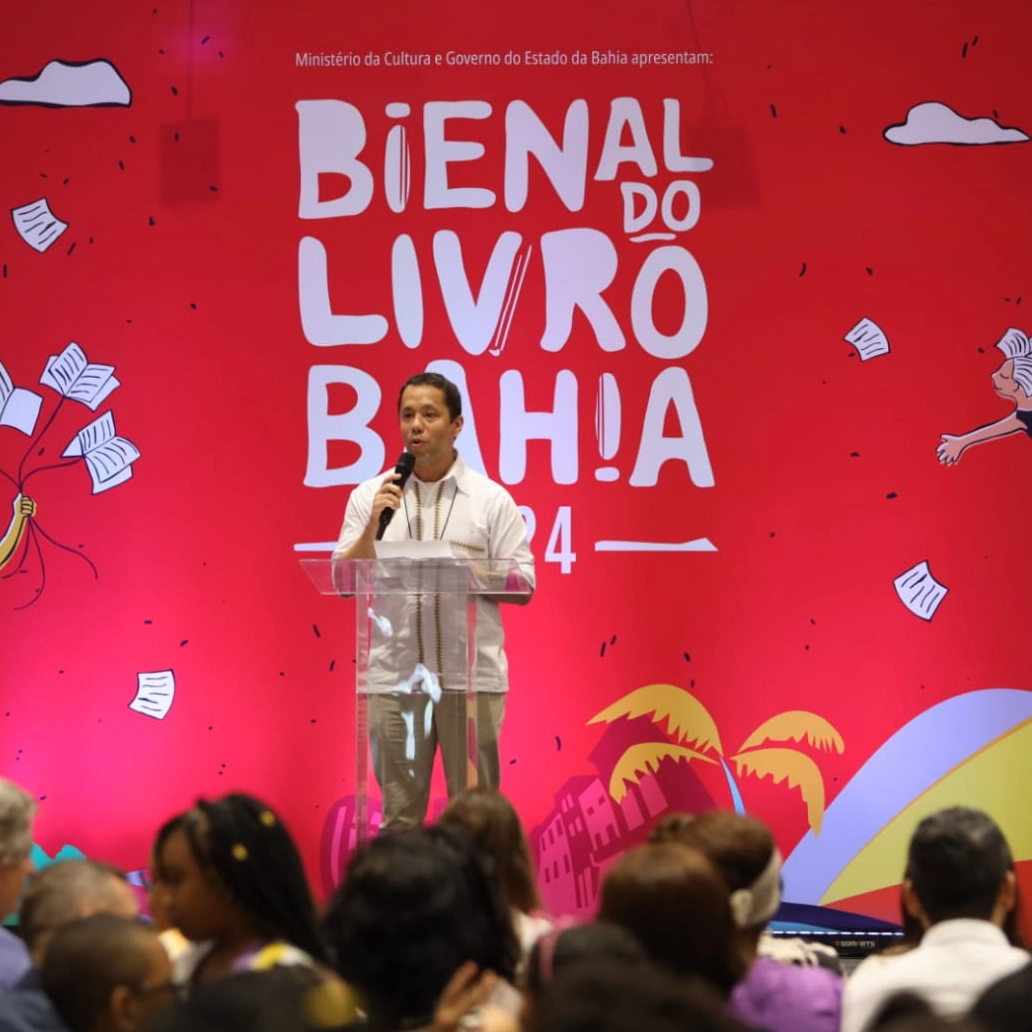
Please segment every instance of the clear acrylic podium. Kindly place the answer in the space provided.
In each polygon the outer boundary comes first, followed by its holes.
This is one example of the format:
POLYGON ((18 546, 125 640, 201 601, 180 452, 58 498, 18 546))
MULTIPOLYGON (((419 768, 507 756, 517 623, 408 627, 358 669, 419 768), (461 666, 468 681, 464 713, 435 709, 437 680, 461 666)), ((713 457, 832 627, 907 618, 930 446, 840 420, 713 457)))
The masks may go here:
POLYGON ((438 741, 449 795, 477 782, 478 770, 476 665, 477 661, 477 601, 482 595, 497 600, 529 594, 530 587, 516 561, 436 558, 304 559, 300 562, 320 594, 354 598, 356 623, 356 772, 354 842, 366 842, 379 827, 421 821, 430 789, 431 766, 438 741), (381 806, 369 794, 379 785, 381 806), (370 768, 376 784, 370 785, 370 768))

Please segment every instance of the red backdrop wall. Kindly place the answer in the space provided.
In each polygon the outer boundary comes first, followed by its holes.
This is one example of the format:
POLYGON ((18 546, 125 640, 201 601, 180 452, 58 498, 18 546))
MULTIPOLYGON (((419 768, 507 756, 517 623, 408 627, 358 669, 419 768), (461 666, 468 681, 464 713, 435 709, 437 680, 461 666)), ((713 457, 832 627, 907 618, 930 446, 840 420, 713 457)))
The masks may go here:
POLYGON ((42 799, 36 838, 50 854, 65 844, 139 868, 158 822, 196 797, 242 787, 266 797, 287 816, 318 882, 332 884, 352 779, 352 619, 347 604, 315 596, 296 561, 336 537, 350 485, 390 463, 399 446, 393 407, 399 382, 436 362, 463 375, 473 421, 462 441, 532 514, 540 585, 532 606, 506 614, 513 688, 504 733, 505 785, 531 829, 551 903, 587 912, 601 868, 665 808, 738 804, 770 821, 786 856, 802 845, 831 880, 857 862, 860 881, 799 901, 893 909, 863 894, 892 887, 902 865, 828 840, 838 797, 874 837, 904 813, 911 827, 931 786, 957 775, 955 799, 990 806, 1028 859, 1013 797, 1021 778, 999 758, 987 784, 959 777, 971 757, 1021 733, 1030 681, 1023 602, 1030 566, 1023 509, 1032 445, 1023 432, 968 450, 954 467, 937 461, 940 440, 1009 415, 989 378, 1006 357, 993 347, 1011 327, 1027 331, 1031 105, 1022 43, 1032 25, 1025 3, 957 4, 928 15, 923 4, 697 3, 524 4, 518 14, 460 0, 437 6, 186 2, 42 2, 11 7, 0 47, 0 196, 13 215, 0 228, 0 392, 12 397, 0 418, 0 529, 12 544, 0 581, 1 767, 42 799), (93 366, 78 386, 87 401, 120 381, 93 409, 39 378, 73 341, 93 366), (913 775, 903 796, 888 800, 855 779, 898 762, 913 775), (936 729, 894 761, 881 748, 921 717, 936 729), (910 596, 893 582, 922 564, 947 593, 910 596), (75 436, 108 411, 122 444, 75 436), (658 214, 634 225, 624 206, 653 191, 658 214), (939 706, 977 692, 964 720, 939 706), (130 459, 131 478, 105 488, 106 472, 130 459), (382 315, 381 326, 332 321, 334 315, 382 315))

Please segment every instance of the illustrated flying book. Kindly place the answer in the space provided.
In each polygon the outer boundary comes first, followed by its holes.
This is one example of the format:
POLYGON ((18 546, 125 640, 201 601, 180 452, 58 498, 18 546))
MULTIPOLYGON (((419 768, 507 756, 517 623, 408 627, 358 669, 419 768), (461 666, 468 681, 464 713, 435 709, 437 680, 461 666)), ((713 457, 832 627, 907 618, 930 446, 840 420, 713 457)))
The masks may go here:
POLYGON ((68 224, 57 218, 51 210, 45 197, 10 210, 16 230, 24 241, 37 252, 43 253, 67 230, 68 224))
POLYGON ((49 356, 44 372, 40 378, 40 383, 50 387, 63 396, 82 403, 93 411, 121 384, 113 375, 115 366, 90 363, 80 346, 72 341, 59 356, 49 356))
POLYGON ((93 494, 98 494, 130 479, 132 475, 131 464, 141 457, 139 450, 127 439, 117 436, 112 413, 108 411, 79 432, 63 453, 63 457, 84 456, 91 477, 93 494))
POLYGON ((890 353, 889 341, 880 327, 868 318, 863 318, 845 335, 844 339, 855 347, 862 362, 872 358, 890 353))
POLYGON ((930 621, 947 593, 949 589, 934 578, 931 572, 927 561, 923 561, 894 579, 893 583, 898 596, 909 611, 920 618, 930 621))
POLYGON ((42 397, 27 389, 15 387, 4 366, 0 363, 0 426, 11 426, 29 437, 33 432, 42 401, 42 397))
POLYGON ((1008 357, 1032 355, 1032 346, 1026 333, 1020 329, 1012 327, 1008 329, 1002 338, 997 342, 996 347, 1005 353, 1008 357))
POLYGON ((137 673, 138 685, 136 695, 128 705, 129 709, 160 720, 166 717, 174 700, 175 682, 173 669, 159 671, 137 673))

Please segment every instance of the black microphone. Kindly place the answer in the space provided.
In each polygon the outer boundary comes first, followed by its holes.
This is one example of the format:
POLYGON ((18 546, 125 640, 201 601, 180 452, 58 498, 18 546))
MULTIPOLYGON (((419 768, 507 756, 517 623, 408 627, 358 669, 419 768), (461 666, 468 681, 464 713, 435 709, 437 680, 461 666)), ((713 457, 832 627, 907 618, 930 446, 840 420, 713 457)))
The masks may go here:
MULTIPOLYGON (((415 463, 415 456, 406 450, 401 453, 396 464, 394 472, 401 477, 393 482, 400 488, 403 489, 413 470, 415 463)), ((381 540, 387 528, 394 516, 396 510, 391 507, 387 507, 380 513, 378 530, 376 536, 376 540, 381 540)))

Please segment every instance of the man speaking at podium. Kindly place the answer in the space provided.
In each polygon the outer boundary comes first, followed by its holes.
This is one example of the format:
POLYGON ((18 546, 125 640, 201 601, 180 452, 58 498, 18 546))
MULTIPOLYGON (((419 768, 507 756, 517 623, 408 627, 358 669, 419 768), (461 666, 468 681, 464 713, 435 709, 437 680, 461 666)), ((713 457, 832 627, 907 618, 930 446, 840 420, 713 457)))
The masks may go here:
MULTIPOLYGON (((399 394, 398 412, 405 451, 394 470, 361 483, 351 492, 334 558, 375 559, 377 539, 395 543, 407 539, 442 542, 455 557, 484 560, 511 559, 518 563, 527 589, 521 594, 503 596, 508 601, 528 603, 535 586, 534 563, 523 518, 507 490, 466 466, 454 445, 463 425, 461 394, 455 384, 438 373, 420 373, 407 380, 399 394)), ((467 699, 464 685, 451 684, 449 656, 466 649, 462 643, 448 640, 448 615, 441 606, 457 604, 443 593, 416 599, 406 627, 388 631, 395 654, 400 640, 409 654, 393 666, 413 671, 405 684, 387 685, 376 681, 377 646, 370 648, 369 732, 373 764, 384 795, 382 828, 391 830, 419 824, 427 811, 434 758, 439 744, 450 797, 465 787, 467 764, 467 699)), ((476 601, 477 783, 497 787, 500 781, 498 737, 504 713, 508 681, 498 597, 478 595, 476 601)))

